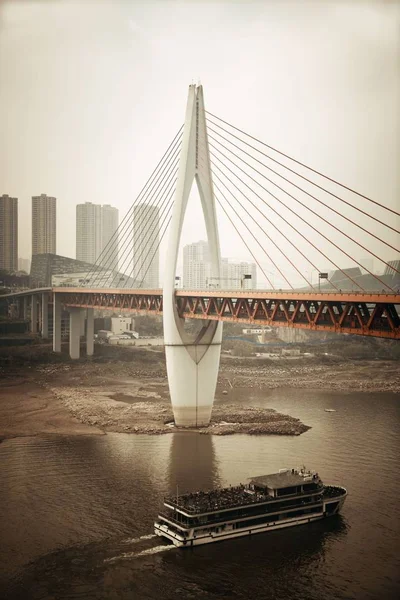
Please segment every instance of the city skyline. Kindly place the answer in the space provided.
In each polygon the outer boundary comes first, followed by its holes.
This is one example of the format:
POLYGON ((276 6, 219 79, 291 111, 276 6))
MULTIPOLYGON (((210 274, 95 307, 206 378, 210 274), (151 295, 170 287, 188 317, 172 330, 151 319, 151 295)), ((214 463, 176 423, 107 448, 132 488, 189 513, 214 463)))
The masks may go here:
MULTIPOLYGON (((287 282, 283 279, 281 274, 269 264, 262 263, 257 265, 253 262, 230 256, 221 258, 221 265, 220 286, 226 289, 239 287, 235 280, 240 281, 245 271, 251 274, 251 280, 241 282, 245 288, 252 288, 267 289, 271 286, 260 273, 258 268, 272 280, 273 288, 285 288, 287 282)), ((150 287, 162 286, 162 277, 153 274, 155 269, 162 273, 163 266, 160 262, 160 252, 157 248, 157 235, 159 235, 159 224, 154 230, 154 222, 149 214, 149 206, 157 213, 157 207, 144 204, 135 207, 136 221, 145 223, 144 233, 139 236, 137 246, 140 250, 136 254, 139 259, 135 268, 139 283, 143 277, 143 273, 149 271, 153 282, 150 287), (142 247, 152 247, 153 251, 147 256, 145 266, 142 259, 146 254, 142 247), (140 218, 140 211, 146 211, 146 218, 140 218), (152 241, 144 242, 144 238, 153 235, 152 241), (153 262, 150 266, 150 258, 153 257, 153 262)), ((208 242, 202 240, 182 246, 179 255, 184 261, 178 262, 177 275, 184 287, 196 289, 207 288, 210 284, 205 282, 211 279, 211 270, 207 260, 208 242), (188 276, 187 268, 185 273, 185 253, 191 248, 198 252, 201 245, 203 249, 203 263, 197 265, 194 275, 188 276)), ((110 205, 97 205, 87 202, 81 205, 77 205, 77 217, 80 208, 90 208, 99 212, 100 224, 102 220, 102 212, 105 208, 107 225, 104 235, 103 226, 99 228, 99 239, 103 241, 103 246, 106 250, 103 258, 98 264, 116 272, 119 268, 117 259, 119 235, 115 235, 115 227, 118 220, 118 210, 110 205), (114 251, 107 244, 114 235, 114 251)), ((47 211, 50 218, 46 227, 54 230, 54 209, 56 198, 43 195, 32 198, 32 202, 37 204, 36 212, 40 211, 42 218, 42 223, 47 211)), ((360 273, 366 274, 368 270, 377 275, 382 275, 391 271, 390 267, 375 268, 374 260, 369 257, 362 257, 360 261, 360 273)), ((306 270, 305 274, 312 286, 318 284, 318 272, 327 272, 330 278, 334 272, 338 278, 337 269, 327 268, 306 270)), ((17 259, 15 268, 10 270, 29 272, 31 259, 19 256, 18 240, 16 246, 17 259)), ((133 280, 132 276, 135 261, 127 265, 125 260, 124 275, 133 280)), ((18 199, 10 198, 6 193, 0 199, 16 200, 16 222, 18 222, 18 199)), ((398 265, 399 258, 393 254, 388 261, 390 265, 394 264, 398 265)), ((339 267, 345 271, 357 268, 344 263, 339 267)), ((95 264, 95 260, 75 256, 79 260, 95 264)), ((47 244, 49 237, 43 229, 41 239, 47 238, 47 244)), ((304 282, 296 283, 297 287, 304 287, 304 282)), ((340 282, 345 281, 346 276, 340 276, 340 282)), ((78 232, 78 217, 75 225, 78 232)), ((284 275, 289 273, 283 269, 284 275)), ((51 244, 55 241, 53 235, 51 244)))

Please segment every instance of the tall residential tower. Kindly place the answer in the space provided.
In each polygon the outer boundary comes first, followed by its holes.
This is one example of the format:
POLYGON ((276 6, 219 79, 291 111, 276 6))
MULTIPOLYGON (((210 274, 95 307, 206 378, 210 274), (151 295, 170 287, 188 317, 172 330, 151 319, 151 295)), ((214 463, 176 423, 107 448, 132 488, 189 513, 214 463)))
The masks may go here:
POLYGON ((207 241, 200 241, 184 246, 183 251, 183 287, 186 289, 206 289, 211 288, 234 289, 257 289, 257 271, 255 263, 241 262, 235 262, 227 258, 221 258, 220 269, 220 277, 213 277, 211 274, 211 263, 209 255, 209 246, 207 241))
POLYGON ((101 252, 101 206, 86 201, 86 203, 77 205, 76 210, 76 259, 82 261, 89 263, 94 264, 98 258, 101 252))
POLYGON ((4 269, 11 272, 18 270, 18 199, 4 195, 0 197, 0 269, 4 269))
POLYGON ((224 257, 221 261, 221 283, 220 287, 226 289, 257 289, 257 269, 255 263, 243 262, 238 262, 232 261, 224 257))
POLYGON ((40 196, 32 197, 32 255, 48 253, 56 254, 56 197, 49 197, 45 194, 41 194, 40 196))
POLYGON ((118 270, 118 237, 117 233, 118 225, 118 210, 110 205, 99 205, 88 202, 76 206, 76 259, 82 261, 103 266, 112 270, 118 270))
POLYGON ((187 289, 205 289, 209 287, 211 272, 211 264, 209 254, 209 246, 207 241, 200 241, 184 246, 183 251, 183 287, 187 289))

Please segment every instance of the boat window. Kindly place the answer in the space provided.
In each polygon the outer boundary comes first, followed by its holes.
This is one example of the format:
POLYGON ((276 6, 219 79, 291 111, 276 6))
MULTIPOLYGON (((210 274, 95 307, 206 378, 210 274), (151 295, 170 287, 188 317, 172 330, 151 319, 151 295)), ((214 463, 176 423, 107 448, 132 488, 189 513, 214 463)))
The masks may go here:
POLYGON ((296 486, 292 486, 292 487, 283 488, 278 490, 277 491, 278 496, 283 496, 288 495, 295 494, 297 489, 296 486))
POLYGON ((314 483, 309 483, 311 484, 304 484, 303 486, 303 490, 306 491, 314 490, 319 489, 319 488, 318 484, 314 483))

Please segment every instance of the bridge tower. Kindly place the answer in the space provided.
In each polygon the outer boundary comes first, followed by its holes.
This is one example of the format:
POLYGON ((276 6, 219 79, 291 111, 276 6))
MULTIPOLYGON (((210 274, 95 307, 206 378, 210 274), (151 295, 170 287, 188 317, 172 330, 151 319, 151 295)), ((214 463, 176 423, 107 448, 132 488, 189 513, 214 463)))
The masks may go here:
POLYGON ((195 179, 199 191, 205 222, 209 245, 212 273, 213 277, 220 278, 220 251, 208 143, 202 86, 190 85, 189 89, 176 190, 164 273, 163 308, 164 339, 169 387, 176 426, 184 427, 199 427, 208 425, 210 421, 218 375, 222 334, 222 322, 206 321, 195 339, 184 330, 184 320, 178 316, 174 295, 175 291, 175 279, 179 245, 185 213, 192 185, 195 179))

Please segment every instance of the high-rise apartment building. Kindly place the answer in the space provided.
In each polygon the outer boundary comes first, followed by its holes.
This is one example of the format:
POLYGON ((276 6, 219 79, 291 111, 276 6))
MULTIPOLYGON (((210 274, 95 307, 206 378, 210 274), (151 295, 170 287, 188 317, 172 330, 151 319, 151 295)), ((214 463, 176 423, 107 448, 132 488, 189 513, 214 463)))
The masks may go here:
POLYGON ((76 259, 82 261, 89 263, 94 264, 100 255, 101 251, 101 205, 97 205, 90 202, 76 205, 76 259))
POLYGON ((257 289, 257 269, 255 263, 241 262, 237 262, 231 261, 224 257, 221 262, 221 283, 220 287, 224 289, 257 289))
POLYGON ((0 268, 12 272, 18 270, 18 199, 4 195, 0 197, 0 268))
POLYGON ((183 287, 186 289, 206 289, 210 288, 233 289, 253 289, 257 287, 257 272, 255 263, 241 262, 235 262, 225 258, 221 258, 220 272, 220 276, 216 277, 212 276, 212 272, 208 242, 204 241, 200 241, 183 247, 183 287))
POLYGON ((47 196, 46 194, 41 194, 40 196, 32 197, 32 255, 48 253, 56 254, 56 198, 47 196))
POLYGON ((134 207, 133 240, 134 251, 133 254, 133 266, 132 270, 135 281, 143 288, 154 289, 159 287, 159 211, 158 207, 147 204, 140 204, 134 207))
POLYGON ((112 270, 118 270, 118 236, 116 232, 118 228, 118 210, 110 205, 99 205, 88 202, 76 206, 76 259, 82 261, 106 267, 112 270))
POLYGON ((183 251, 183 287, 186 289, 205 289, 209 287, 211 272, 211 266, 209 254, 209 246, 207 241, 200 241, 184 246, 183 251))

